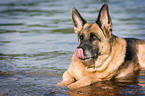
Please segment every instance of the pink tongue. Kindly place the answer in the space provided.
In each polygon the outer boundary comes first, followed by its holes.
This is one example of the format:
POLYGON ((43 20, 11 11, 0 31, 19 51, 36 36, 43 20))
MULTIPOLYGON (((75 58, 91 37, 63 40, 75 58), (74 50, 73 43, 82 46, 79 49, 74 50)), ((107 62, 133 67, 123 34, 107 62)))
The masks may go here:
POLYGON ((78 59, 82 58, 80 59, 84 59, 83 49, 81 48, 77 48, 76 51, 76 56, 78 59))

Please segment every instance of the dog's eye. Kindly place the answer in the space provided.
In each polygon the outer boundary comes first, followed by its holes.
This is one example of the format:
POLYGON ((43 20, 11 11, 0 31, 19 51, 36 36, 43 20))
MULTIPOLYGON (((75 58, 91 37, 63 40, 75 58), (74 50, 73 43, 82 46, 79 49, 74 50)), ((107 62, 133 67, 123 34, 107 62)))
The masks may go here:
POLYGON ((83 40, 85 38, 82 36, 80 36, 80 40, 83 40))
POLYGON ((96 35, 92 33, 91 35, 90 33, 90 40, 99 40, 100 42, 100 40, 96 35))
POLYGON ((95 39, 98 37, 94 36, 91 38, 95 39))
POLYGON ((90 38, 93 40, 97 39, 97 38, 94 34, 90 34, 90 38))

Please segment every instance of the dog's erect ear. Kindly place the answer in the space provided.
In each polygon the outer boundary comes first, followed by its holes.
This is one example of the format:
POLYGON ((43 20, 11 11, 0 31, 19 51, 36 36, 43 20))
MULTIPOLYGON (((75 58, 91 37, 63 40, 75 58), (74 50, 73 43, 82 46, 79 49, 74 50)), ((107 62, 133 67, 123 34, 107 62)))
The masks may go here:
POLYGON ((87 22, 86 21, 80 14, 75 7, 74 9, 73 7, 72 12, 72 20, 74 25, 74 29, 75 33, 77 33, 81 31, 83 27, 87 22))
POLYGON ((107 34, 107 36, 111 34, 112 32, 112 23, 111 18, 109 14, 108 5, 106 4, 104 4, 100 10, 99 13, 98 17, 96 21, 96 22, 100 27, 103 31, 106 36, 107 34))

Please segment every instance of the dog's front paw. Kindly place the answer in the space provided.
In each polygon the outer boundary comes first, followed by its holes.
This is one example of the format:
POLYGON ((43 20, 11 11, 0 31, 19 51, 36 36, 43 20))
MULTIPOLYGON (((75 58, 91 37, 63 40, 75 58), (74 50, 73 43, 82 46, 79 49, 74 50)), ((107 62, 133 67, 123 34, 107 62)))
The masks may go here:
POLYGON ((65 86, 65 84, 61 82, 56 85, 60 87, 61 87, 65 86))
POLYGON ((71 84, 66 87, 72 90, 77 88, 78 87, 73 84, 71 84))
POLYGON ((92 73, 97 71, 96 70, 95 68, 94 68, 86 68, 87 71, 92 73))

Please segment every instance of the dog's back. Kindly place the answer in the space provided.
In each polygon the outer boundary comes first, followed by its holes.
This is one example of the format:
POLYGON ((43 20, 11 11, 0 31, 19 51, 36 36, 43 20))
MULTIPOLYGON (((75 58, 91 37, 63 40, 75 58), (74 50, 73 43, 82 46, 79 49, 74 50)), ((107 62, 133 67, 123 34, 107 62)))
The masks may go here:
POLYGON ((116 78, 118 78, 126 76, 126 74, 132 73, 133 72, 141 68, 141 67, 145 67, 145 41, 133 38, 124 38, 126 41, 127 42, 126 53, 124 64, 120 68, 119 70, 121 70, 119 74, 116 78))
POLYGON ((125 61, 126 59, 126 64, 127 62, 131 63, 131 62, 135 63, 139 63, 141 67, 145 67, 145 41, 133 38, 125 38, 125 39, 127 43, 126 56, 125 61))

